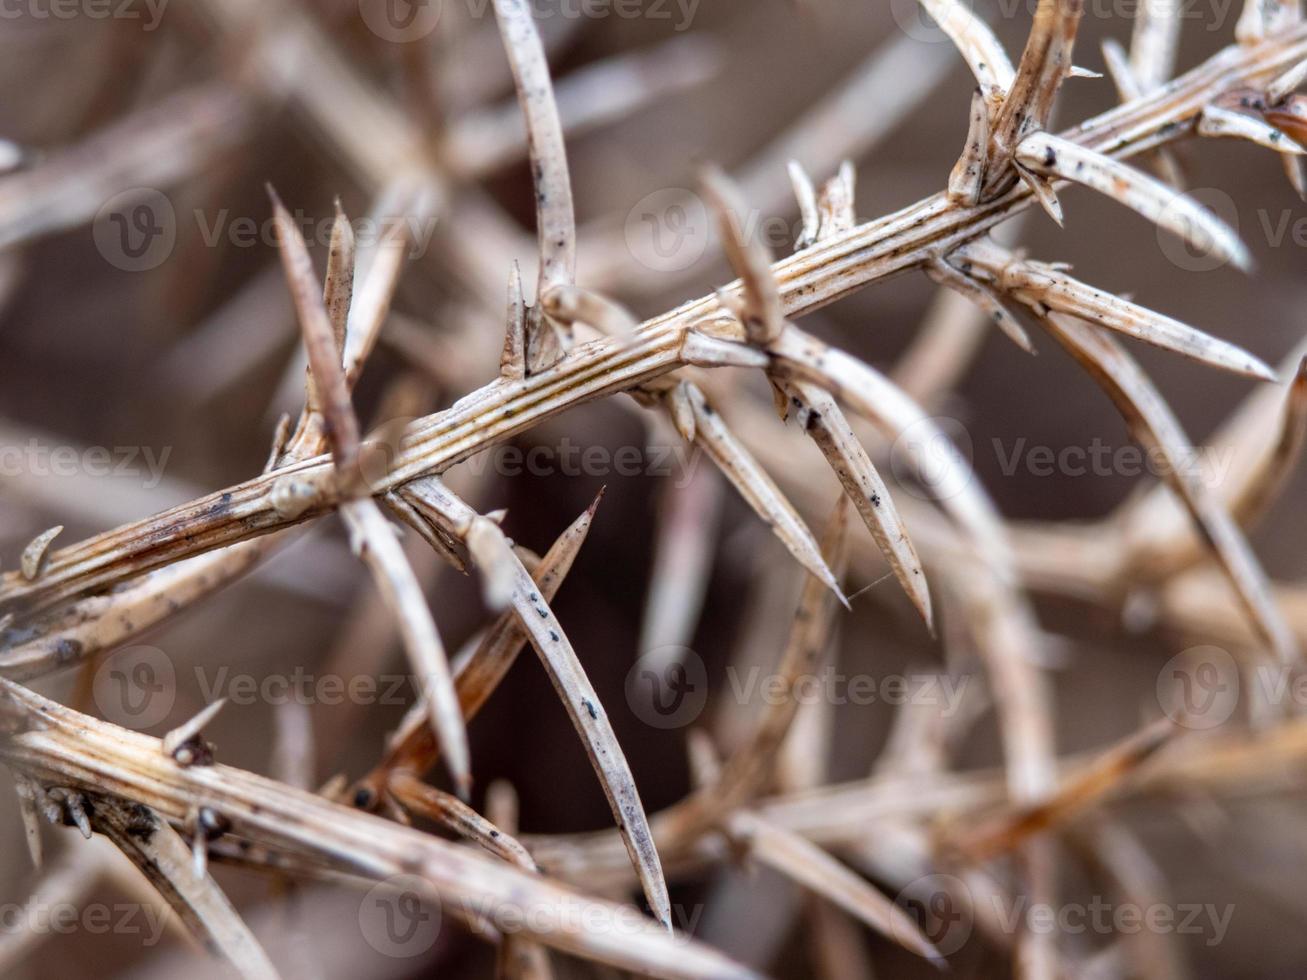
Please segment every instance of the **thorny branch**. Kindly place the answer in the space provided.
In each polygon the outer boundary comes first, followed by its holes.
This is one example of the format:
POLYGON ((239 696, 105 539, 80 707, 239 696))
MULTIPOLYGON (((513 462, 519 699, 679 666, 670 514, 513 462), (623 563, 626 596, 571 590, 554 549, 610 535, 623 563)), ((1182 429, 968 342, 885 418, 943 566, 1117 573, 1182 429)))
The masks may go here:
MULTIPOLYGON (((1247 269, 1249 256, 1233 232, 1183 194, 1121 161, 1142 155, 1173 179, 1167 146, 1185 137, 1237 138, 1278 152, 1299 188, 1307 35, 1296 4, 1249 2, 1232 45, 1170 83, 1177 23, 1151 7, 1140 13, 1129 59, 1116 47, 1106 53, 1124 104, 1057 136, 1043 131, 1062 83, 1071 76, 1081 0, 1042 0, 1016 68, 982 21, 954 2, 924 0, 978 78, 963 152, 944 192, 857 226, 851 164, 817 190, 799 165, 789 166, 804 225, 795 255, 778 262, 743 230, 744 202, 724 175, 709 173, 704 186, 738 282, 641 324, 608 297, 577 286, 577 231, 563 129, 545 49, 525 0, 494 0, 522 115, 535 192, 539 278, 530 304, 512 268, 499 378, 402 431, 362 436, 350 394, 383 327, 401 270, 398 239, 384 241, 355 284, 355 242, 339 206, 322 290, 303 239, 274 195, 281 254, 309 364, 304 410, 293 429, 285 422, 260 477, 51 553, 58 526, 35 538, 0 584, 2 626, 26 632, 0 655, 0 759, 15 773, 28 844, 40 861, 39 816, 107 837, 135 862, 194 934, 247 976, 275 976, 275 967, 207 871, 210 858, 336 883, 411 875, 473 933, 500 943, 505 976, 548 977, 546 946, 635 971, 678 977, 753 976, 705 945, 675 939, 666 875, 724 855, 722 839, 916 953, 942 964, 941 952, 904 911, 829 851, 849 847, 888 880, 947 866, 979 888, 1022 890, 1046 902, 1058 886, 1049 835, 1109 801, 1183 776, 1217 783, 1262 747, 1291 765, 1307 754, 1297 721, 1255 740, 1222 743, 1218 759, 1184 747, 1171 723, 1154 725, 1096 756, 1059 763, 1039 632, 1021 586, 1101 587, 1107 579, 1041 556, 1066 554, 1069 534, 1008 526, 955 452, 944 460, 963 488, 936 501, 955 527, 892 499, 858 428, 868 422, 890 440, 932 420, 891 378, 800 329, 793 321, 871 284, 917 269, 967 299, 1028 352, 1031 338, 1005 302, 1020 305, 1108 392, 1138 439, 1169 459, 1172 497, 1147 497, 1124 508, 1109 530, 1126 547, 1112 573, 1152 574, 1182 589, 1205 552, 1219 565, 1257 642, 1296 669, 1302 618, 1291 621, 1243 536, 1300 456, 1307 420, 1307 362, 1298 351, 1284 403, 1250 412, 1265 438, 1241 483, 1214 492, 1177 472, 1188 441, 1176 417, 1110 330, 1242 375, 1269 380, 1275 372, 1244 350, 995 244, 987 234, 1034 201, 1062 224, 1058 189, 1071 181, 1112 196, 1189 242, 1247 269), (887 754, 876 774, 848 786, 803 788, 783 768, 782 750, 813 739, 791 698, 763 715, 721 766, 707 736, 690 739, 697 791, 651 819, 584 664, 549 606, 596 516, 593 504, 542 558, 524 558, 491 515, 478 514, 438 479, 455 465, 572 407, 622 391, 665 415, 686 441, 703 449, 808 572, 778 672, 791 688, 828 647, 848 556, 848 501, 929 628, 935 612, 925 573, 931 564, 989 676, 1006 759, 1002 774, 949 774, 946 743, 963 723, 902 713, 899 724, 939 741, 913 757, 887 754), (54 703, 19 684, 114 647, 249 570, 295 525, 340 511, 422 681, 421 697, 346 808, 343 778, 316 794, 214 762, 202 732, 223 704, 217 701, 160 742, 54 703), (464 725, 494 691, 527 641, 535 648, 582 741, 612 810, 616 831, 581 837, 518 837, 510 790, 496 794, 488 817, 467 804, 472 775, 464 725), (719 366, 761 371, 822 452, 844 491, 820 547, 783 491, 694 379, 719 366), (399 518, 456 568, 476 568, 486 604, 499 618, 451 669, 420 582, 384 513, 399 518), (553 882, 556 875, 600 894, 635 876, 656 921, 553 882), (422 816, 482 849, 482 854, 362 811, 422 816), (443 756, 462 801, 421 781, 443 756), (574 928, 564 914, 571 904, 620 927, 574 928), (888 828, 913 856, 890 862, 875 830, 888 828), (1020 860, 1003 882, 992 864, 1007 852, 1020 860), (921 531, 924 566, 907 528, 921 531)), ((396 119, 381 115, 377 146, 405 147, 391 191, 417 208, 440 208, 449 189, 396 119)), ((1067 973, 1055 941, 1028 928, 1006 938, 1024 975, 1067 973)), ((287 13, 297 30, 284 51, 265 33, 251 59, 268 84, 281 83, 282 57, 317 37, 311 22, 287 13)), ((308 111, 379 172, 387 169, 376 148, 339 129, 330 93, 297 90, 308 111)), ((218 89, 186 98, 235 127, 240 108, 218 89)), ((367 105, 367 92, 345 85, 333 94, 367 105)), ((927 469, 921 448, 907 445, 920 476, 927 469)))
MULTIPOLYGON (((518 383, 494 381, 450 407, 408 427, 393 465, 372 489, 384 494, 422 476, 440 472, 572 406, 635 386, 685 365, 681 347, 691 330, 733 336, 716 296, 692 302, 643 324, 633 341, 597 340, 579 347, 558 364, 518 383)), ((29 583, 14 571, 4 574, 0 609, 34 609, 95 589, 102 589, 154 568, 318 516, 338 502, 327 458, 314 457, 275 475, 264 475, 164 513, 54 552, 41 579, 29 583), (290 517, 273 504, 275 484, 291 478, 311 495, 303 512, 290 517)), ((1015 186, 987 204, 958 208, 942 193, 777 262, 773 268, 785 317, 796 319, 865 286, 924 264, 981 235, 1030 203, 1030 191, 1015 186)), ((1159 91, 1112 110, 1067 131, 1063 138, 1106 155, 1126 157, 1192 135, 1202 108, 1228 92, 1265 83, 1307 58, 1307 27, 1297 26, 1252 48, 1227 48, 1159 91)))

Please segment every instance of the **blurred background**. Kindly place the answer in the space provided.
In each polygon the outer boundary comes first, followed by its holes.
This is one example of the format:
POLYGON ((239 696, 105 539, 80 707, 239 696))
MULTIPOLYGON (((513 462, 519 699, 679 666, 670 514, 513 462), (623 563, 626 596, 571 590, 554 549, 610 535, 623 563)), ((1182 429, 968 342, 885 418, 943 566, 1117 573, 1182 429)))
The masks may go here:
MULTIPOLYGON (((65 545, 259 473, 280 414, 301 407, 299 339, 270 229, 269 182, 301 223, 321 271, 335 199, 354 220, 405 221, 389 197, 401 177, 421 180, 429 210, 412 218, 410 252, 391 315, 355 399, 365 425, 442 408, 495 377, 503 332, 503 292, 512 260, 534 284, 534 197, 512 82, 487 0, 324 0, 20 1, 0 13, 0 307, 0 564, 11 569, 34 534, 60 523, 65 545)), ((732 278, 692 189, 699 166, 715 161, 739 179, 773 249, 788 255, 800 225, 784 164, 797 158, 820 183, 847 157, 856 165, 858 218, 883 215, 942 189, 963 142, 972 80, 962 60, 913 3, 830 0, 536 0, 565 126, 580 232, 578 279, 647 318, 704 294, 732 278)), ((711 468, 621 396, 550 419, 501 453, 451 470, 448 481, 482 511, 506 508, 505 530, 539 553, 606 487, 590 536, 554 605, 606 705, 651 814, 688 793, 685 735, 691 721, 730 745, 752 710, 727 665, 775 663, 802 579, 779 543, 711 468), (658 726, 626 680, 640 657, 667 646, 685 646, 704 671, 708 696, 689 721, 658 726), (675 519, 697 530, 703 587, 685 621, 666 625, 646 612, 661 530, 675 519)), ((334 516, 257 571, 146 637, 176 671, 169 697, 146 730, 159 735, 223 692, 233 700, 209 729, 221 762, 275 774, 287 731, 312 730, 311 785, 370 769, 413 694, 325 704, 319 678, 404 675, 403 649, 334 516), (240 675, 312 688, 307 697, 232 694, 240 675)), ((1189 187, 1239 229, 1258 262, 1252 278, 1193 256, 1135 214, 1081 189, 1065 192, 1066 230, 1033 211, 1004 233, 1039 260, 1073 262, 1077 276, 1239 344, 1276 365, 1303 339, 1307 214, 1271 154, 1231 140, 1176 147, 1189 187)), ((1301 871, 1307 865, 1301 787, 1291 775, 1245 792, 1157 795, 1121 802, 1113 814, 1141 843, 1167 903, 1233 907, 1227 931, 1164 937, 1189 977, 1298 977, 1307 961, 1301 871)), ((1058 347, 1039 336, 1034 360, 995 333, 971 333, 978 350, 928 402, 951 426, 1003 515, 1014 522, 1095 522, 1155 480, 1117 457, 1102 473, 1033 466, 1032 449, 1128 448, 1130 434, 1107 399, 1058 347)), ((1195 642, 1234 643, 1167 623, 1146 588, 1095 601, 1041 592, 1033 597, 1049 643, 1061 754, 1106 746, 1157 715, 1158 671, 1195 642)), ((478 791, 503 778, 519 792, 525 834, 603 830, 612 818, 580 744, 536 659, 526 654, 469 729, 478 791)), ((303 963, 303 976, 490 976, 495 952, 450 926, 418 957, 387 956, 357 928, 358 895, 318 886, 284 888, 256 875, 219 868, 220 879, 279 961, 303 963)), ((817 976, 801 891, 772 873, 730 861, 677 879, 672 896, 701 937, 774 976, 817 976)), ((950 627, 933 640, 873 553, 856 563, 832 664, 879 677, 945 668, 950 627)), ((865 289, 804 320, 816 334, 887 371, 901 370, 937 300, 935 285, 916 273, 865 289)), ((33 941, 5 964, 10 977, 150 976, 205 969, 172 931, 150 944, 138 934, 77 928, 33 941)), ((1253 389, 1253 383, 1131 344, 1196 441, 1206 438, 1253 389)), ((832 705, 826 780, 866 779, 894 724, 893 704, 832 705)), ((458 649, 489 621, 476 584, 409 542, 448 647, 458 649)), ((1294 584, 1306 574, 1300 473, 1252 538, 1276 581, 1294 584)), ((1231 42, 1238 7, 1213 0, 1186 5, 1181 70, 1231 42)), ((784 461, 796 505, 819 527, 839 491, 829 471, 809 449, 784 461)), ((1102 72, 1101 40, 1128 41, 1133 3, 1090 4, 1076 46, 1078 64, 1102 72)), ((32 884, 16 807, 0 807, 5 903, 22 903, 32 884)), ((980 703, 950 765, 986 771, 1001 763, 993 710, 980 703)), ((1110 79, 1075 79, 1064 86, 1057 119, 1068 126, 1117 103, 1110 79)), ((110 719, 92 666, 41 682, 41 691, 110 719)), ((931 968, 860 927, 856 941, 880 977, 931 975, 931 968)), ((957 976, 1005 976, 1013 969, 1002 945, 974 938, 949 958, 957 976)), ((974 0, 1016 61, 1031 19, 1026 3, 974 0)), ((1106 888, 1091 865, 1065 850, 1064 899, 1083 902, 1106 888)), ((1069 937, 1088 964, 1114 937, 1069 937)), ((123 893, 101 882, 81 899, 113 906, 123 893)), ((735 383, 770 414, 770 393, 742 377, 735 383)), ((559 976, 608 975, 559 957, 559 976)), ((863 867, 891 895, 902 885, 863 867)))

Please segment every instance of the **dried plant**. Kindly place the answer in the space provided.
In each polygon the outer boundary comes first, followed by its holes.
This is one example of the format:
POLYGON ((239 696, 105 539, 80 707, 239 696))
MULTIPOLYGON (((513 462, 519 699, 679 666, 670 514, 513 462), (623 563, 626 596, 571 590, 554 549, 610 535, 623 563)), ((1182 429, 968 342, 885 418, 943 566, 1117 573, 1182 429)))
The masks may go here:
MULTIPOLYGON (((364 241, 338 199, 320 258, 275 190, 267 207, 285 282, 263 269, 166 358, 172 389, 214 401, 256 375, 276 344, 228 341, 249 320, 294 316, 301 340, 271 401, 303 400, 297 418, 281 417, 262 473, 210 493, 131 501, 145 516, 68 545, 59 525, 30 538, 0 582, 0 759, 12 775, 27 847, 40 866, 49 821, 115 845, 65 843, 34 885, 41 902, 80 900, 100 877, 141 896, 140 870, 175 927, 243 976, 344 973, 373 967, 300 962, 296 949, 269 949, 254 904, 227 898, 217 865, 273 877, 277 903, 358 890, 408 909, 436 901, 446 920, 495 950, 502 977, 580 976, 574 961, 663 977, 752 976, 782 968, 766 949, 722 952, 673 897, 747 858, 807 896, 774 912, 778 935, 797 923, 813 976, 869 976, 873 962, 977 963, 1023 976, 1176 976, 1186 968, 1167 942, 1114 931, 1095 944, 1039 925, 1035 909, 1064 902, 1077 869, 1132 902, 1157 904, 1168 883, 1122 815, 1128 802, 1300 780, 1307 730, 1254 676, 1273 664, 1295 685, 1307 622, 1302 586, 1271 580, 1246 534, 1289 485, 1307 427, 1307 346, 1300 342, 1278 371, 1242 347, 1082 279, 1014 244, 1016 219, 1034 204, 1073 235, 1079 206, 1092 192, 1132 210, 1204 257, 1251 273, 1254 258, 1233 227, 1184 189, 1183 141, 1225 138, 1275 152, 1299 195, 1307 143, 1307 30, 1296 2, 1247 1, 1230 44, 1178 76, 1181 17, 1175 4, 1140 3, 1129 48, 1108 39, 1103 56, 1121 105, 1055 133, 1050 121, 1083 52, 1083 0, 1038 0, 1016 65, 984 18, 960 0, 920 0, 975 77, 959 156, 934 195, 869 221, 858 219, 855 159, 931 98, 947 59, 896 39, 732 177, 706 164, 695 191, 666 192, 677 215, 701 205, 736 280, 652 318, 628 310, 686 286, 703 263, 650 275, 621 243, 620 219, 579 222, 570 152, 581 132, 706 85, 719 67, 721 43, 694 35, 552 78, 568 36, 521 0, 489 0, 506 61, 490 59, 487 24, 475 16, 389 41, 376 6, 203 0, 183 11, 164 64, 190 87, 93 127, 48 156, 0 146, 0 237, 4 266, 36 240, 103 223, 106 197, 194 185, 272 117, 328 150, 346 196, 365 199, 383 232, 364 241), (510 441, 571 424, 577 406, 623 394, 615 415, 706 458, 793 560, 763 551, 739 649, 714 659, 731 672, 768 664, 775 697, 749 711, 722 692, 718 730, 660 731, 691 772, 680 796, 643 794, 606 683, 606 657, 660 695, 705 694, 693 642, 719 570, 741 549, 719 540, 729 501, 713 473, 662 490, 638 658, 573 642, 555 601, 583 550, 625 540, 596 496, 540 555, 508 536, 514 515, 468 503, 486 495, 477 459, 510 441), (362 712, 345 706, 331 723, 284 705, 267 777, 226 763, 205 734, 242 710, 216 698, 158 738, 97 716, 87 697, 104 664, 241 580, 312 596, 314 567, 347 565, 345 551, 314 531, 335 511, 375 590, 352 597, 329 662, 357 676, 378 673, 391 645, 405 650, 413 697, 381 746, 364 737, 362 712), (989 322, 1028 355, 1042 330, 1104 391, 1163 477, 1102 519, 1078 523, 1008 521, 935 410, 962 383, 989 322), (1177 660, 1171 675, 1215 698, 1244 676, 1240 720, 1205 733, 1213 701, 1154 704, 1132 733, 1096 731, 1092 750, 1069 752, 1054 691, 1058 652, 1035 598, 1066 597, 1113 612, 1141 595, 1162 629, 1235 652, 1177 660), (526 644, 536 652, 609 805, 613 830, 534 834, 512 784, 485 781, 466 725, 504 689, 526 644), (803 704, 799 689, 830 662, 857 598, 882 579, 895 581, 919 622, 903 628, 936 684, 983 675, 955 704, 903 702, 870 773, 848 781, 832 704, 803 704), (911 271, 941 287, 931 314, 889 372, 797 322, 850 295, 911 271), (1187 466, 1195 450, 1174 408, 1131 353, 1134 340, 1261 384, 1209 445, 1235 460, 1222 475, 1187 466), (535 243, 488 190, 490 176, 522 161, 530 169, 535 243), (757 215, 782 210, 787 179, 802 226, 783 259, 757 232, 757 215), (453 655, 441 635, 447 600, 478 607, 485 621, 453 655), (1002 765, 961 765, 962 748, 992 707, 1002 765), (179 49, 213 55, 213 78, 170 67, 179 49), (432 325, 403 311, 434 282, 442 298, 432 325), (437 218, 440 247, 414 264, 415 229, 437 218), (473 578, 478 597, 459 597, 443 567, 473 578), (478 70, 456 67, 464 45, 478 70), (518 106, 493 103, 511 85, 518 106)), ((42 940, 33 929, 0 942, 0 963, 16 964, 42 940)), ((96 488, 88 483, 57 521, 94 522, 96 488)), ((740 886, 730 877, 698 905, 728 918, 740 886)), ((11 523, 43 513, 36 482, 13 501, 11 523)), ((516 722, 528 729, 549 709, 535 700, 516 722)))

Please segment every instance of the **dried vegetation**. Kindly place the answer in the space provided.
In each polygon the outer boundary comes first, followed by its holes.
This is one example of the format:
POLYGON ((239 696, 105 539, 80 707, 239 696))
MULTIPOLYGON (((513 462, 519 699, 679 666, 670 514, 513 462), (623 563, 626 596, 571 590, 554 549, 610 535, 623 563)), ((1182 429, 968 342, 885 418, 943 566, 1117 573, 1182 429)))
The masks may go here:
MULTIPOLYGON (((279 425, 263 473, 78 542, 40 533, 0 580, 0 759, 13 775, 32 857, 40 865, 45 821, 108 839, 139 868, 184 929, 245 976, 294 975, 296 964, 269 955, 210 870, 217 863, 348 891, 403 876, 469 934, 496 946, 502 976, 544 978, 573 958, 667 978, 749 976, 770 964, 745 965, 682 933, 667 886, 739 859, 770 868, 812 896, 798 911, 815 975, 871 975, 862 925, 919 958, 946 964, 935 898, 968 906, 980 942, 1004 952, 1022 977, 1159 975, 1156 944, 1112 940, 1107 955, 1022 923, 1005 932, 982 907, 993 897, 1056 902, 1068 847, 1084 846, 1128 897, 1146 892, 1146 858, 1109 806, 1163 791, 1205 793, 1302 765, 1307 728, 1246 686, 1246 723, 1205 733, 1176 711, 1085 754, 1059 750, 1050 670, 1055 657, 1032 596, 1069 596, 1113 610, 1131 592, 1147 592, 1167 629, 1230 646, 1245 671, 1273 662, 1298 671, 1307 618, 1301 587, 1271 581, 1244 532, 1275 501, 1300 453, 1307 414, 1307 361, 1301 344, 1277 371, 1241 347, 1078 278, 990 233, 1033 205, 1075 234, 1059 197, 1102 194, 1215 259, 1249 271, 1252 257, 1234 230, 1178 186, 1177 143, 1220 138, 1276 153, 1301 193, 1307 34, 1297 4, 1248 0, 1233 43, 1177 76, 1177 5, 1141 3, 1129 49, 1110 41, 1103 54, 1121 105, 1056 133, 1049 128, 1062 85, 1076 76, 1082 0, 1040 0, 1016 65, 982 18, 961 0, 921 0, 976 77, 961 154, 939 193, 869 221, 854 212, 856 158, 930 96, 943 71, 929 56, 902 75, 911 42, 894 41, 734 178, 707 166, 698 187, 736 281, 644 321, 616 300, 653 291, 611 224, 577 225, 569 138, 711 77, 715 53, 702 37, 551 78, 551 53, 526 0, 492 0, 521 119, 499 105, 456 114, 421 45, 405 48, 405 108, 334 39, 325 19, 296 5, 202 0, 181 14, 191 41, 223 48, 240 69, 124 115, 0 178, 0 241, 11 249, 91 222, 104 199, 124 188, 183 184, 270 109, 326 146, 378 216, 436 217, 457 236, 435 257, 478 313, 429 326, 393 310, 414 223, 362 243, 338 203, 323 264, 274 190, 268 207, 303 351, 286 375, 304 381, 301 412, 279 425), (735 720, 732 737, 689 732, 690 792, 653 812, 644 803, 610 711, 587 672, 608 652, 575 647, 551 605, 586 542, 617 535, 597 498, 538 556, 506 535, 504 512, 477 510, 454 488, 461 465, 585 402, 627 394, 623 410, 702 453, 804 571, 798 604, 764 598, 749 612, 753 659, 787 635, 772 669, 786 693, 826 663, 844 611, 875 575, 894 580, 919 618, 919 644, 940 633, 949 672, 982 672, 959 713, 907 703, 870 774, 832 783, 830 718, 791 695, 735 720), (355 599, 345 630, 371 649, 399 641, 416 682, 413 702, 369 767, 317 786, 314 759, 343 737, 288 719, 274 779, 217 761, 206 738, 222 700, 160 738, 129 730, 37 692, 56 673, 91 675, 102 660, 245 577, 335 511, 376 589, 355 599), (1029 354, 1042 330, 1110 397, 1133 437, 1167 463, 1165 478, 1092 525, 1009 523, 931 411, 965 373, 988 323, 1029 354), (483 793, 465 726, 492 699, 527 644, 537 653, 610 806, 614 830, 580 834, 521 834, 515 794, 502 782, 483 793), (917 272, 944 289, 896 370, 885 372, 798 325, 803 316, 892 277, 917 272), (1237 458, 1223 482, 1185 468, 1193 446, 1175 413, 1131 352, 1135 340, 1254 381, 1246 406, 1211 441, 1237 458), (437 628, 432 556, 477 580, 488 621, 454 656, 437 628), (476 181, 524 155, 534 184, 534 247, 476 181), (802 225, 791 254, 779 259, 755 232, 749 216, 789 207, 775 193, 777 172, 791 180, 802 225), (388 380, 371 430, 356 415, 356 387, 379 345, 410 364, 388 380), (958 769, 958 745, 991 709, 1001 736, 1001 767, 958 769), (965 888, 926 900, 911 890, 939 873, 965 888), (833 475, 823 484, 799 463, 809 438, 833 475), (798 152, 828 168, 811 174, 787 157, 798 152), (425 415, 432 393, 463 395, 425 415), (771 405, 746 381, 765 378, 771 405)), ((658 523, 642 644, 674 662, 703 610, 723 498, 713 475, 667 490, 658 523)), ((72 897, 109 872, 139 895, 139 883, 102 847, 64 845, 35 888, 72 897)), ((171 361, 196 389, 218 391, 254 367, 258 349, 171 361)), ((250 300, 243 294, 187 344, 214 355, 250 300)), ((0 957, 16 963, 41 937, 7 937, 0 957)), ((787 579, 772 556, 759 597, 787 579)), ((473 21, 458 42, 480 50, 487 39, 473 21)), ((276 280, 263 278, 253 302, 275 302, 276 280)), ((380 657, 357 653, 355 672, 380 657)))

